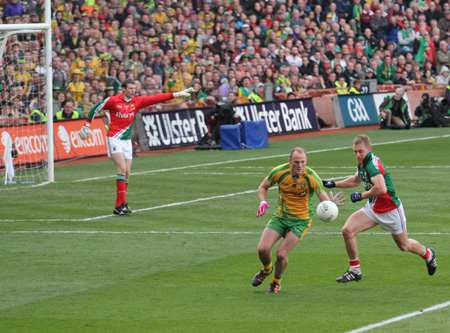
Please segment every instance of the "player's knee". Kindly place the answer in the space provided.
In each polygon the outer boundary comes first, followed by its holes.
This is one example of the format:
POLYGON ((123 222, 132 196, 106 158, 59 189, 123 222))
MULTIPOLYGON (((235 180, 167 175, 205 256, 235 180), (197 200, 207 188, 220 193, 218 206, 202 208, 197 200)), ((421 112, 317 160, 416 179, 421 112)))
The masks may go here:
POLYGON ((344 226, 341 230, 341 232, 344 238, 350 238, 354 236, 354 234, 351 229, 344 225, 344 226))
POLYGON ((271 248, 265 244, 259 244, 258 249, 258 254, 260 255, 264 255, 270 252, 271 248))
POLYGON ((402 251, 404 252, 409 251, 409 247, 407 243, 403 244, 397 244, 398 248, 402 251))
POLYGON ((278 249, 276 254, 277 260, 282 261, 287 259, 287 255, 289 254, 285 251, 278 249))

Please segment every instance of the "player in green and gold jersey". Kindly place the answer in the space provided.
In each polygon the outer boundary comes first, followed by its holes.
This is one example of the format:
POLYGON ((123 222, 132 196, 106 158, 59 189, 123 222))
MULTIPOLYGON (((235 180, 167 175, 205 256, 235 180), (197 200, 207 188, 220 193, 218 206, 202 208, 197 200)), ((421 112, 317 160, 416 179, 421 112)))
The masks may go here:
MULTIPOLYGON (((259 186, 258 192, 260 203, 257 217, 264 215, 269 206, 266 201, 268 189, 278 183, 279 191, 278 208, 267 225, 261 237, 258 247, 259 256, 264 268, 254 276, 252 286, 259 286, 269 274, 273 271, 271 250, 277 241, 284 237, 277 250, 274 275, 267 293, 278 293, 282 277, 288 265, 288 254, 304 236, 311 225, 313 214, 312 198, 315 193, 321 201, 331 200, 325 191, 321 179, 314 170, 306 166, 307 161, 306 150, 297 147, 291 150, 289 162, 275 167, 259 186)), ((331 192, 332 200, 338 205, 342 205, 344 200, 344 194, 340 192, 335 197, 331 192)))

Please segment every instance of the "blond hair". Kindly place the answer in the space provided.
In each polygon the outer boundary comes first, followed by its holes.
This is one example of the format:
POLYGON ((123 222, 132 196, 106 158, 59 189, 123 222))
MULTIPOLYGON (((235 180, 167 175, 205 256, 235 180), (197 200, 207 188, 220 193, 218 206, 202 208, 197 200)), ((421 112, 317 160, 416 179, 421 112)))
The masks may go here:
POLYGON ((353 145, 363 144, 366 147, 371 147, 371 143, 370 139, 367 135, 363 134, 359 134, 355 139, 354 138, 353 145))

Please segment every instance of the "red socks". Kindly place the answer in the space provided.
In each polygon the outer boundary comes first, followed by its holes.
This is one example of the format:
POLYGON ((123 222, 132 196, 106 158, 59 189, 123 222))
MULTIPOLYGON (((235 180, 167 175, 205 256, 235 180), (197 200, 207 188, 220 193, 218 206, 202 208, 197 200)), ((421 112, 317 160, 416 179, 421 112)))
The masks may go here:
POLYGON ((360 266, 360 262, 359 258, 353 260, 349 259, 350 269, 350 271, 356 272, 360 272, 361 271, 360 266))
POLYGON ((126 195, 127 185, 124 178, 124 175, 117 174, 116 185, 116 192, 117 194, 115 207, 122 206, 120 205, 124 202, 126 202, 126 195))
POLYGON ((431 251, 430 250, 425 248, 425 252, 422 256, 421 254, 421 257, 426 260, 429 258, 430 258, 431 254, 431 251))

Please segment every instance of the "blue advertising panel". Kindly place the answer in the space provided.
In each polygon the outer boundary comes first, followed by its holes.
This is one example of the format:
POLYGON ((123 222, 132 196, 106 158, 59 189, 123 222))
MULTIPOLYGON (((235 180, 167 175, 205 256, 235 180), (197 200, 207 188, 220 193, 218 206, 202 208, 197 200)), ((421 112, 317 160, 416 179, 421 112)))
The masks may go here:
POLYGON ((146 149, 157 149, 184 146, 193 145, 199 141, 208 130, 205 120, 205 114, 211 109, 190 109, 188 110, 181 110, 162 112, 149 112, 141 113, 141 117, 138 118, 136 124, 139 132, 141 144, 146 149), (145 134, 145 140, 141 137, 141 133, 145 134))
POLYGON ((340 95, 338 98, 342 116, 344 123, 344 127, 355 126, 377 124, 379 123, 378 116, 375 106, 374 100, 372 95, 340 95))
MULTIPOLYGON (((161 149, 175 147, 194 145, 208 132, 208 126, 205 122, 205 116, 212 108, 197 108, 195 109, 190 109, 156 112, 143 112, 139 114, 136 120, 136 124, 142 149, 146 150, 153 149, 161 149)), ((316 117, 316 112, 312 102, 312 98, 304 99, 278 101, 253 104, 242 104, 234 105, 233 109, 240 117, 241 121, 257 121, 264 120, 266 124, 268 136, 275 135, 315 131, 319 130, 316 117)))
POLYGON ((234 110, 240 117, 242 121, 258 121, 264 119, 266 123, 267 131, 269 136, 274 135, 313 131, 319 129, 317 122, 316 113, 315 109, 313 105, 312 98, 297 100, 289 100, 259 103, 255 104, 240 104, 234 106, 234 110))

